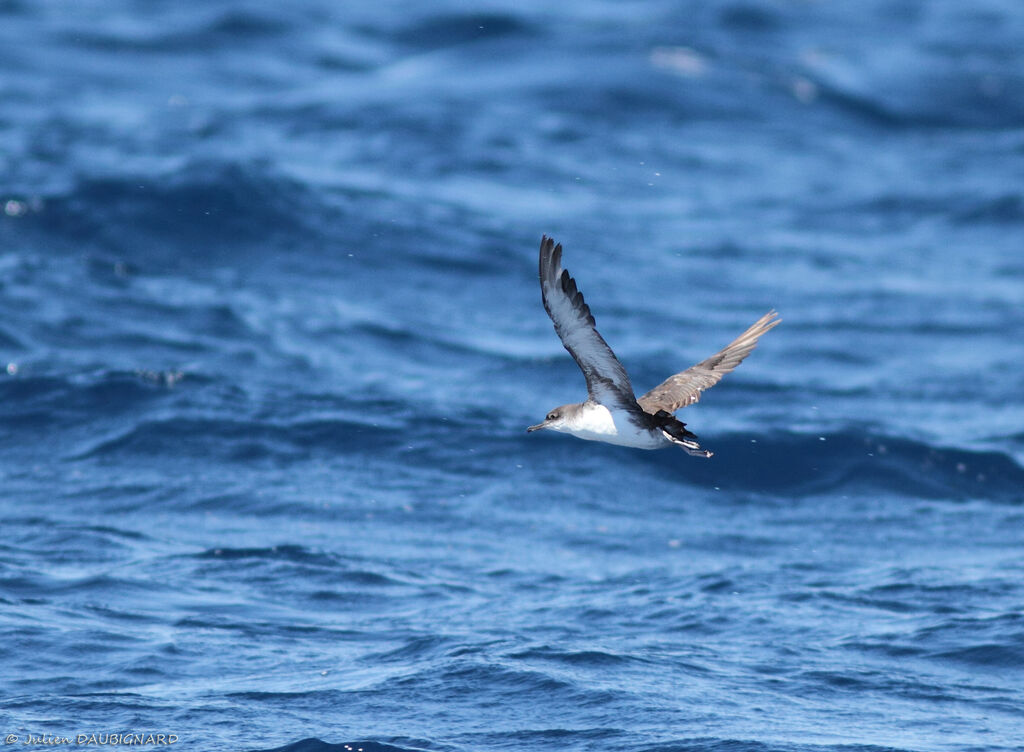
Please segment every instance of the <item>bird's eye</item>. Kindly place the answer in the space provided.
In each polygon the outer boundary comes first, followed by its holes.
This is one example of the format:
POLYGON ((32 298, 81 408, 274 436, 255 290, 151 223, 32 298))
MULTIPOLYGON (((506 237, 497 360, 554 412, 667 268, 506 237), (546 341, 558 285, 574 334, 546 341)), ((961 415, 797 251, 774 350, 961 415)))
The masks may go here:
POLYGON ((556 412, 552 412, 547 415, 547 420, 554 420, 558 417, 556 412))

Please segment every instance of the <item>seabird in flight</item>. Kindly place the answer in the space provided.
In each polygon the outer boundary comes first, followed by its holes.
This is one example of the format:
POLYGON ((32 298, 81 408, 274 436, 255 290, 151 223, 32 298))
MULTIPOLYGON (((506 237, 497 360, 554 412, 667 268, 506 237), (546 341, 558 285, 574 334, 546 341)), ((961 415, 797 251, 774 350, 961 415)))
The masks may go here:
POLYGON ((543 304, 563 345, 583 371, 589 395, 585 402, 564 405, 551 410, 542 423, 528 427, 527 432, 547 429, 570 434, 579 438, 644 449, 655 449, 676 445, 695 456, 712 457, 712 452, 701 448, 695 437, 672 413, 698 401, 703 390, 710 388, 731 371, 754 349, 760 337, 779 323, 777 312, 769 311, 725 348, 701 362, 672 376, 637 400, 626 371, 595 327, 595 321, 574 280, 561 264, 562 246, 544 235, 540 244, 539 273, 543 304))

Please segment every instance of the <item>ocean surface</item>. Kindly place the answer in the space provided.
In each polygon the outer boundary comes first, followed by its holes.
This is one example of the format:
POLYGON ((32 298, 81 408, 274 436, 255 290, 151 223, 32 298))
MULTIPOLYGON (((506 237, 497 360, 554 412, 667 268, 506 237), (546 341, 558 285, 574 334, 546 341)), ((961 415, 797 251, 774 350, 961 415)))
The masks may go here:
POLYGON ((0 735, 8 747, 141 745, 172 749, 309 752, 592 750, 632 752, 972 752, 1024 749, 1024 5, 1017 0, 733 0, 334 2, 0 0, 0 735), (737 370, 680 415, 715 457, 633 450, 523 430, 555 406, 584 398, 584 382, 541 307, 536 253, 542 233, 555 236, 605 335, 641 392, 721 348, 772 307, 784 320, 737 370))

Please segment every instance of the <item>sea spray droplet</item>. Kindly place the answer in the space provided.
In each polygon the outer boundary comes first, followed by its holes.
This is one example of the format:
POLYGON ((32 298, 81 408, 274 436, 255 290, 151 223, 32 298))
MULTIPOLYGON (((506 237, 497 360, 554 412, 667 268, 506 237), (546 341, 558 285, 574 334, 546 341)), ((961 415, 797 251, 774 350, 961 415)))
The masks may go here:
POLYGON ((7 216, 14 217, 18 217, 22 216, 28 212, 28 207, 26 203, 22 201, 12 199, 7 201, 4 206, 4 211, 7 216))

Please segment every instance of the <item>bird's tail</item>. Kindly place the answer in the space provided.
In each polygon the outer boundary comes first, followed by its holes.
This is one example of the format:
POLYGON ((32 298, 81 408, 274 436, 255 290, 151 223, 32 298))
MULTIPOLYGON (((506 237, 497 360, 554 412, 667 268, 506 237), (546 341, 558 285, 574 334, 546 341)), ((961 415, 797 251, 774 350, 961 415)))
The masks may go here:
POLYGON ((653 415, 660 429, 665 437, 675 444, 681 446, 688 454, 707 458, 713 456, 713 452, 701 448, 697 440, 697 436, 686 428, 684 423, 680 421, 671 414, 664 410, 660 410, 653 415))

